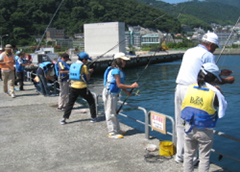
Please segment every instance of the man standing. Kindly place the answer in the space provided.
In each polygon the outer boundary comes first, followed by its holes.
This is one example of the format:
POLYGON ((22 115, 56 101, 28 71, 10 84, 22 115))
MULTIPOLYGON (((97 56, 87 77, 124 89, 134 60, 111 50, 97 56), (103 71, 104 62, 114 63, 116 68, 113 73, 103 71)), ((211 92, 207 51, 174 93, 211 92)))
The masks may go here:
MULTIPOLYGON (((1 67, 0 68, 0 78, 2 81, 2 76, 1 67)), ((3 51, 3 50, 0 46, 0 55, 3 51)))
POLYGON ((57 72, 58 80, 60 88, 58 104, 58 106, 57 110, 60 111, 64 111, 69 99, 69 81, 68 83, 69 77, 69 66, 66 62, 69 60, 72 60, 68 57, 70 56, 66 53, 63 53, 61 56, 61 57, 55 65, 57 65, 57 69, 59 69, 55 72, 57 72))
POLYGON ((14 63, 15 65, 14 55, 12 53, 12 46, 10 44, 6 44, 5 49, 5 50, 0 56, 0 63, 2 71, 3 79, 3 90, 6 95, 9 95, 8 90, 8 82, 9 80, 10 88, 10 96, 13 98, 15 98, 14 89, 14 81, 15 83, 14 74, 14 63))
POLYGON ((30 63, 26 63, 26 62, 27 61, 23 60, 24 56, 24 52, 19 52, 18 54, 15 58, 17 59, 15 61, 16 67, 16 75, 17 79, 15 81, 15 85, 17 85, 18 81, 20 85, 19 86, 19 90, 21 91, 25 90, 23 89, 24 73, 25 66, 30 65, 30 63), (16 57, 19 57, 17 58, 16 57))
MULTIPOLYGON (((175 91, 175 122, 177 142, 177 152, 175 157, 175 161, 179 163, 179 162, 183 162, 184 146, 184 129, 183 122, 184 122, 181 118, 181 111, 182 103, 188 88, 188 86, 196 82, 197 82, 197 77, 202 65, 206 63, 214 63, 215 65, 215 57, 213 53, 216 49, 216 48, 220 47, 218 37, 215 33, 211 32, 207 32, 202 38, 201 44, 197 46, 186 51, 183 57, 182 61, 176 81, 177 85, 175 91)), ((222 84, 225 83, 233 83, 235 78, 231 77, 227 78, 222 78, 222 84)), ((227 69, 227 73, 224 73, 226 70, 220 74, 226 76, 230 75, 233 72, 228 70, 227 69)), ((194 160, 197 160, 196 156, 194 160)))

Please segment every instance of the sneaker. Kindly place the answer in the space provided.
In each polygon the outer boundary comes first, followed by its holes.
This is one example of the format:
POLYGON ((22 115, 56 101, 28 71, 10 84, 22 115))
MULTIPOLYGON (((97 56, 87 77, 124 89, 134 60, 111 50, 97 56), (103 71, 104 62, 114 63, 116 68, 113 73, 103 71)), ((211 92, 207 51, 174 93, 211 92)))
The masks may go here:
POLYGON ((119 129, 118 134, 124 135, 127 134, 127 131, 125 131, 120 130, 119 129))
POLYGON ((62 112, 64 110, 61 108, 57 108, 58 113, 59 112, 62 112))
POLYGON ((197 157, 193 157, 193 164, 195 167, 198 163, 199 162, 197 157))
POLYGON ((66 121, 66 119, 62 119, 60 122, 60 124, 64 125, 64 124, 68 123, 66 121))
POLYGON ((108 134, 108 137, 111 138, 118 139, 123 138, 123 135, 119 134, 108 134))
POLYGON ((183 163, 183 158, 176 155, 175 158, 175 162, 179 163, 183 163))
POLYGON ((92 118, 91 117, 90 122, 94 123, 97 122, 97 118, 92 118))
POLYGON ((12 96, 10 97, 15 98, 15 95, 13 94, 10 95, 12 96))

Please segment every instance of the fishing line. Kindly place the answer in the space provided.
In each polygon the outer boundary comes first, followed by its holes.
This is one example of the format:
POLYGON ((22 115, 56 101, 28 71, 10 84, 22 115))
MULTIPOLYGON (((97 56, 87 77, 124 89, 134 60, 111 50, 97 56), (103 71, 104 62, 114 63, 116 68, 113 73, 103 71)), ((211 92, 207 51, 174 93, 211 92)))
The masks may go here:
POLYGON ((62 0, 62 1, 59 5, 53 16, 48 25, 44 32, 44 34, 42 36, 40 41, 35 50, 35 51, 39 48, 39 44, 40 45, 42 41, 44 36, 45 36, 47 30, 51 24, 56 14, 64 1, 65 0, 62 0))
POLYGON ((240 19, 240 17, 239 17, 236 23, 233 28, 232 29, 231 33, 230 33, 228 38, 224 46, 221 51, 217 60, 216 61, 216 65, 220 59, 223 52, 231 37, 234 30, 234 27, 236 27, 236 26, 238 23, 240 19))
POLYGON ((96 62, 97 61, 101 58, 106 54, 114 49, 118 46, 125 42, 125 39, 124 39, 110 49, 109 50, 98 57, 97 58, 97 59, 93 61, 88 64, 89 66, 96 62))
MULTIPOLYGON (((156 55, 157 49, 156 50, 153 56, 152 55, 150 58, 147 64, 139 76, 135 82, 138 82, 144 72, 148 67, 152 59, 152 57, 154 57, 156 55)), ((129 97, 128 95, 124 100, 120 107, 119 108, 116 113, 118 114, 127 100, 129 97)), ((133 88, 128 92, 131 94, 133 92, 134 88, 133 88)))

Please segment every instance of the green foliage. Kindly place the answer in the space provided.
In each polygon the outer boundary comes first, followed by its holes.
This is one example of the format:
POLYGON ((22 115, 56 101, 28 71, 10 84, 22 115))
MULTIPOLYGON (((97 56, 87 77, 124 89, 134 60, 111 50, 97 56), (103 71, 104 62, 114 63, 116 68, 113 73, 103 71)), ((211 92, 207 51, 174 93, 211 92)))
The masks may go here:
POLYGON ((185 24, 191 26, 192 28, 195 27, 201 27, 205 29, 209 29, 211 23, 217 23, 222 25, 233 24, 235 23, 239 16, 240 6, 240 1, 238 0, 220 0, 192 1, 188 1, 183 3, 173 4, 166 3, 162 1, 150 0, 137 0, 137 1, 148 5, 155 8, 159 9, 164 12, 171 16, 178 18, 181 23, 181 24, 185 24))
MULTIPOLYGON (((150 7, 141 3, 139 3, 134 0, 65 0, 52 22, 50 26, 51 27, 59 29, 63 29, 71 36, 76 33, 83 33, 83 25, 86 23, 109 22, 114 22, 116 21, 123 22, 127 25, 135 26, 138 25, 148 28, 158 29, 162 31, 169 32, 170 30, 173 32, 181 32, 181 27, 180 22, 171 16, 167 15, 155 21, 155 19, 164 14, 163 12, 158 9, 150 7)), ((29 0, 0 0, 0 35, 9 34, 9 35, 4 42, 17 44, 17 46, 21 46, 32 45, 33 41, 31 40, 37 37, 42 37, 43 34, 59 5, 62 2, 58 0, 39 0, 35 1, 29 0)))

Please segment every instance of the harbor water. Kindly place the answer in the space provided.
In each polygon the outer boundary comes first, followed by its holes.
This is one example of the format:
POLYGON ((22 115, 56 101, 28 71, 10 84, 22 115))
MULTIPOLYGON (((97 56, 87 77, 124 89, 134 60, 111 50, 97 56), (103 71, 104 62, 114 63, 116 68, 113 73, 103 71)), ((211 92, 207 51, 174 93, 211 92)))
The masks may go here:
MULTIPOLYGON (((139 95, 132 94, 132 96, 126 101, 135 106, 140 106, 144 108, 148 111, 150 110, 163 113, 170 116, 174 117, 174 94, 176 85, 175 80, 182 60, 174 61, 175 62, 154 64, 149 66, 142 75, 139 81, 139 88, 134 91, 138 90, 140 91, 139 95)), ((232 76, 234 76, 236 81, 232 84, 219 85, 220 86, 225 97, 228 102, 228 106, 225 117, 221 119, 219 119, 215 130, 220 131, 232 136, 239 138, 240 136, 240 64, 240 55, 222 55, 218 63, 219 69, 228 69, 233 70, 232 76)), ((221 153, 228 155, 237 159, 240 159, 239 149, 240 151, 240 143, 215 135, 214 140, 213 149, 221 153)), ((211 162, 228 169, 232 171, 240 171, 240 163, 230 159, 231 158, 223 157, 219 162, 219 155, 215 153, 212 153, 211 158, 211 162)), ((89 89, 97 94, 101 95, 102 92, 103 74, 99 74, 92 77, 92 78, 89 84, 89 89)), ((134 82, 142 72, 145 66, 125 70, 126 76, 125 84, 130 84, 134 82)), ((133 118, 144 121, 144 115, 141 111, 133 109, 129 107, 123 107, 123 113, 128 115, 133 118)), ((144 126, 132 120, 120 116, 120 122, 121 122, 144 132, 144 126)), ((155 131, 151 131, 150 134, 161 140, 171 140, 170 136, 163 135, 155 131)), ((171 124, 167 121, 167 129, 172 132, 171 129, 171 124)), ((123 100, 127 97, 124 93, 119 99, 123 100)))

